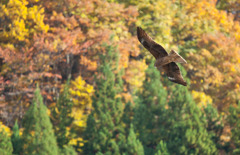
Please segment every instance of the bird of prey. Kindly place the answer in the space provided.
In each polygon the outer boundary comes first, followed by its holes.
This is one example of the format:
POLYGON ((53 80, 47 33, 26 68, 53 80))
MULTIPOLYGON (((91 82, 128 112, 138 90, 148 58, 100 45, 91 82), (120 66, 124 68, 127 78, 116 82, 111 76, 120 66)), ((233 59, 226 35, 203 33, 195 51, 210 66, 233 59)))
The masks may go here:
POLYGON ((177 64, 175 63, 187 63, 178 53, 173 50, 168 54, 164 48, 160 45, 155 42, 142 28, 138 27, 137 28, 137 35, 138 39, 143 46, 154 56, 156 60, 155 67, 160 71, 161 68, 165 73, 170 81, 186 86, 188 84, 184 80, 182 76, 179 68, 177 64))

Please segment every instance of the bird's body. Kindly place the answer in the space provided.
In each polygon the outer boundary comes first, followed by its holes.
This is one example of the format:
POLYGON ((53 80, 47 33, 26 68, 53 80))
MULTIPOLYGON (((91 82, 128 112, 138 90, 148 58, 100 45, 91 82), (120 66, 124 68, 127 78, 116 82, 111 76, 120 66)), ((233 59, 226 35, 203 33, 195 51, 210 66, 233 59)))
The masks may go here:
POLYGON ((169 80, 176 83, 186 86, 187 84, 184 80, 182 76, 179 68, 176 63, 176 62, 181 63, 186 63, 186 61, 177 53, 173 50, 168 54, 164 48, 160 45, 155 42, 142 28, 138 27, 137 28, 137 33, 138 39, 143 46, 155 57, 156 61, 155 65, 158 69, 159 70, 163 70, 166 74, 169 80))

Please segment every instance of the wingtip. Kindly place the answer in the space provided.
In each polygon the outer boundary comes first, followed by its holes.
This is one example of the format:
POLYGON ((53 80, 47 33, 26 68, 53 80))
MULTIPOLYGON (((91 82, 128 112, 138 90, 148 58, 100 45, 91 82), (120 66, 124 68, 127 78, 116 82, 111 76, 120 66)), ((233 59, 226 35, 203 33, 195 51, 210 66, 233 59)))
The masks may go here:
POLYGON ((140 31, 144 31, 143 30, 141 27, 137 26, 137 32, 140 33, 140 31))
POLYGON ((142 32, 141 26, 140 28, 138 25, 137 30, 137 36, 139 41, 141 42, 142 32))
POLYGON ((137 29, 137 34, 139 34, 141 29, 142 28, 138 26, 137 29))

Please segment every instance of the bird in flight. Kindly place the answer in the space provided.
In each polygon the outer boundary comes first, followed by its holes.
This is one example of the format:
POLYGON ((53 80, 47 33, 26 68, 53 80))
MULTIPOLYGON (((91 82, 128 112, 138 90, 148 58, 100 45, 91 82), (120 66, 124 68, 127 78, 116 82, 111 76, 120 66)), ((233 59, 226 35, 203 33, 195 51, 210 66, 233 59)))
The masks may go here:
POLYGON ((181 72, 177 64, 175 63, 187 63, 185 59, 181 57, 178 53, 173 50, 168 54, 164 48, 160 45, 155 42, 142 28, 138 27, 137 28, 137 35, 138 39, 143 46, 155 57, 156 61, 155 66, 160 71, 162 68, 165 73, 170 81, 186 86, 187 84, 185 80, 183 78, 181 74, 181 72))

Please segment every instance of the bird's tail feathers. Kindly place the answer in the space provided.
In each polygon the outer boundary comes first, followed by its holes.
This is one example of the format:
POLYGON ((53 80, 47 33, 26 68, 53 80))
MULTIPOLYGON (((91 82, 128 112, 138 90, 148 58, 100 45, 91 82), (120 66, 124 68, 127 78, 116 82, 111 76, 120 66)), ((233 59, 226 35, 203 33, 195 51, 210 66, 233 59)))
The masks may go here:
POLYGON ((172 62, 181 63, 187 63, 185 59, 180 56, 176 51, 172 50, 171 51, 169 54, 169 56, 174 57, 174 61, 172 62))

